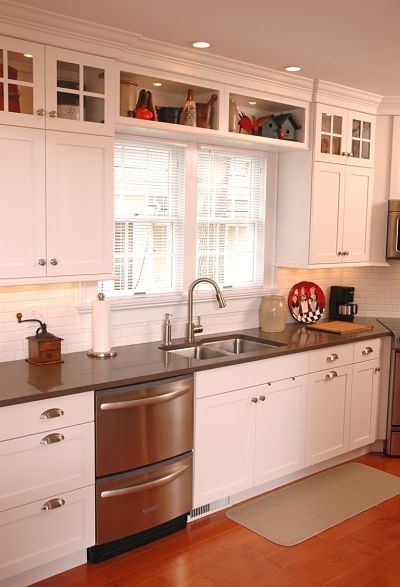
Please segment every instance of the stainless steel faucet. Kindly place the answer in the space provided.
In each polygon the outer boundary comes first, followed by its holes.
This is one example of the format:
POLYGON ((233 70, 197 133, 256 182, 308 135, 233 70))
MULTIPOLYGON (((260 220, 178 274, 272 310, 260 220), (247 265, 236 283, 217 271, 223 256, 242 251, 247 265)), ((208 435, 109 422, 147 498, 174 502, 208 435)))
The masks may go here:
POLYGON ((217 283, 213 279, 206 277, 201 277, 193 281, 189 287, 188 294, 188 319, 187 332, 188 330, 187 339, 190 342, 194 342, 194 334, 203 332, 203 328, 200 323, 196 324, 193 323, 193 295, 194 289, 196 285, 202 282, 209 283, 214 287, 216 295, 217 300, 220 308, 224 308, 227 305, 224 297, 217 283))

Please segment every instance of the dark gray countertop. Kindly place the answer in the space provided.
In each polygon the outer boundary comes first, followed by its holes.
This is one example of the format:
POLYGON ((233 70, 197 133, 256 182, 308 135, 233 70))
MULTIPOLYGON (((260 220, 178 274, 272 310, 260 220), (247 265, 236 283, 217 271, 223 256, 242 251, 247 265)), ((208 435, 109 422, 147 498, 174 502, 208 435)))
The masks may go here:
MULTIPOLYGON (((274 357, 367 339, 390 335, 389 331, 375 319, 357 319, 358 323, 367 323, 373 326, 373 330, 350 334, 334 334, 308 329, 303 325, 289 323, 283 333, 266 333, 257 328, 240 331, 241 335, 275 341, 283 345, 246 354, 229 356, 199 361, 173 354, 168 354, 159 348, 161 342, 156 342, 125 346, 116 348, 117 356, 110 359, 101 359, 89 358, 85 352, 67 354, 63 355, 64 363, 60 364, 38 366, 30 364, 23 360, 0 363, 0 406, 5 406, 91 390, 102 389, 192 373, 196 371, 274 357)), ((200 336, 198 340, 218 338, 216 334, 200 336)), ((222 333, 223 338, 240 332, 222 333)), ((185 342, 181 338, 173 343, 185 342)))

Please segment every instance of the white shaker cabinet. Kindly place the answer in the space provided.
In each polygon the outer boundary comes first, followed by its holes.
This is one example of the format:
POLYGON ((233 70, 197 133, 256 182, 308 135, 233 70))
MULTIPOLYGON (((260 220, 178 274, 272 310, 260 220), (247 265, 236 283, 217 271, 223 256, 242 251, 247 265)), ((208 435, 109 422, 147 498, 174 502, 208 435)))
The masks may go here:
POLYGON ((308 384, 308 391, 306 425, 305 465, 309 466, 339 455, 348 451, 351 396, 352 364, 310 374, 308 384))
POLYGON ((371 169, 327 163, 316 162, 313 167, 310 242, 310 251, 309 260, 310 264, 320 264, 355 263, 369 261, 369 249, 372 202, 372 177, 373 173, 371 169))
POLYGON ((373 360, 358 363, 353 366, 353 377, 351 403, 351 414, 349 444, 349 450, 364 446, 373 443, 377 437, 378 403, 379 399, 380 379, 380 362, 378 358, 373 360))
POLYGON ((68 131, 113 136, 114 98, 114 63, 112 59, 81 53, 16 39, 0 36, 0 124, 68 131))
POLYGON ((306 388, 307 376, 300 376, 267 384, 264 392, 258 395, 258 401, 256 413, 255 457, 254 474, 254 485, 260 485, 267 482, 303 468, 304 464, 305 405, 306 401, 306 388))
POLYGON ((2 213, 0 217, 0 279, 3 284, 22 282, 28 278, 68 277, 112 275, 113 199, 112 174, 113 147, 112 138, 71 133, 3 126, 0 135, 0 172, 2 179, 2 213))
POLYGON ((316 104, 314 160, 365 167, 374 167, 375 116, 369 114, 322 104, 316 104))

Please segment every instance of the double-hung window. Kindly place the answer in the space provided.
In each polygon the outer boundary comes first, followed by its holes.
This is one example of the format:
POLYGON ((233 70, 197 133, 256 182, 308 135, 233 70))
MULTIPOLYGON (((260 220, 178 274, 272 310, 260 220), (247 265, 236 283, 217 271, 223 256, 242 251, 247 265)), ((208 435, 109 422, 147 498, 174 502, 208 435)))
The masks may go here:
POLYGON ((253 287, 263 286, 266 162, 265 156, 210 148, 202 148, 198 155, 197 231, 197 277, 212 277, 224 288, 253 287))
POLYGON ((145 141, 138 139, 116 139, 115 144, 114 175, 114 272, 117 280, 103 283, 103 290, 115 295, 150 294, 161 294, 182 291, 183 273, 183 247, 185 175, 184 171, 185 155, 185 147, 174 143, 145 141))

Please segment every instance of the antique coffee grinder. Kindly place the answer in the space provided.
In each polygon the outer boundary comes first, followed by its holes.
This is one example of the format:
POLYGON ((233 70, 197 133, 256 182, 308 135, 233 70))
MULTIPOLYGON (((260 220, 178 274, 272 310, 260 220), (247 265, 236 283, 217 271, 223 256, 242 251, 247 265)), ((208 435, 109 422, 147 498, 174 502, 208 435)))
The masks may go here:
POLYGON ((36 331, 36 335, 27 337, 29 357, 26 361, 35 365, 62 363, 61 354, 61 341, 64 340, 48 332, 46 324, 37 319, 28 319, 22 320, 22 314, 17 312, 16 316, 19 323, 26 322, 36 322, 40 324, 36 331))

